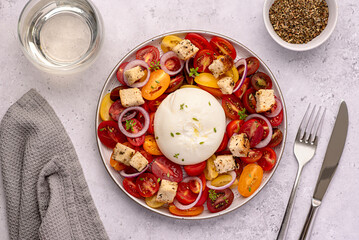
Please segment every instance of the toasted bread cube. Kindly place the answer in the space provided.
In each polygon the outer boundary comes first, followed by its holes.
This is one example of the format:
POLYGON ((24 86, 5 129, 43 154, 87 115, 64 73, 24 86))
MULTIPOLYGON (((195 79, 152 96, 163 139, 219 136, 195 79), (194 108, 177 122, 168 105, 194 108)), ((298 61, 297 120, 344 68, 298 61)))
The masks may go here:
POLYGON ((221 56, 217 59, 213 61, 211 65, 209 65, 208 69, 210 70, 215 78, 217 78, 222 75, 233 67, 234 63, 232 58, 228 55, 223 55, 225 56, 221 56))
POLYGON ((256 99, 256 112, 259 113, 265 112, 271 110, 271 108, 275 105, 274 90, 270 89, 261 89, 257 91, 255 95, 256 99))
POLYGON ((223 77, 225 78, 221 78, 217 83, 217 84, 220 88, 221 92, 224 94, 232 94, 235 84, 232 78, 230 77, 223 77))
POLYGON ((246 133, 240 133, 242 134, 234 135, 230 138, 229 148, 233 156, 238 157, 247 157, 250 149, 250 143, 246 133))
POLYGON ((127 89, 121 89, 120 91, 120 95, 121 103, 124 107, 128 107, 141 105, 145 103, 144 99, 143 99, 141 91, 137 88, 129 88, 127 89))
POLYGON ((235 161, 232 155, 219 155, 221 156, 217 156, 217 157, 214 161, 215 166, 217 171, 219 174, 227 172, 235 169, 236 167, 235 161))
POLYGON ((178 184, 177 182, 173 182, 163 179, 161 180, 161 184, 157 194, 156 201, 166 203, 172 203, 176 195, 178 184))
POLYGON ((128 81, 128 84, 131 85, 135 83, 135 82, 139 80, 146 75, 145 74, 144 70, 139 66, 136 66, 136 67, 130 69, 124 72, 124 74, 126 77, 128 81))
POLYGON ((172 51, 176 53, 181 60, 186 60, 190 58, 196 54, 199 50, 194 44, 192 44, 190 40, 186 39, 185 39, 180 42, 174 47, 173 47, 172 51))
POLYGON ((115 149, 114 147, 113 155, 113 159, 122 163, 126 165, 126 166, 130 166, 130 161, 133 156, 134 156, 135 152, 136 151, 120 143, 117 143, 115 149))
POLYGON ((134 167, 136 169, 140 172, 147 166, 148 162, 148 161, 140 152, 136 152, 132 158, 131 159, 129 163, 130 163, 130 166, 134 167))

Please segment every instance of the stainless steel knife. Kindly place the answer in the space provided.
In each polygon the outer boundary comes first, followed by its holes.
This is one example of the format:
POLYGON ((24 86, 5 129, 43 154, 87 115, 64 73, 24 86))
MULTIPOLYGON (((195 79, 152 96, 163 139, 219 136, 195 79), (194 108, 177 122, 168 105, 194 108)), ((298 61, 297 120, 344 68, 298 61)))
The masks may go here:
POLYGON ((346 139, 348 128, 348 111, 346 103, 343 101, 340 106, 336 121, 332 132, 320 173, 317 182, 315 190, 313 196, 310 210, 305 223, 301 234, 299 240, 309 239, 310 235, 315 216, 325 194, 329 184, 334 174, 337 167, 343 151, 346 139))

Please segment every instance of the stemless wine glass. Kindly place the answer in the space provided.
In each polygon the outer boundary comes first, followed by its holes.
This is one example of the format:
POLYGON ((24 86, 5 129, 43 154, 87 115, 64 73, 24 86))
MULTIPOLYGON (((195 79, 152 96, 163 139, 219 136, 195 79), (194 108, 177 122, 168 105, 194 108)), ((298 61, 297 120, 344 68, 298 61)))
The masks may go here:
POLYGON ((20 16, 18 24, 18 35, 23 51, 26 56, 35 66, 44 71, 56 74, 65 74, 79 72, 89 66, 95 59, 98 54, 102 41, 103 30, 101 17, 95 6, 89 0, 30 0, 24 8, 20 16))

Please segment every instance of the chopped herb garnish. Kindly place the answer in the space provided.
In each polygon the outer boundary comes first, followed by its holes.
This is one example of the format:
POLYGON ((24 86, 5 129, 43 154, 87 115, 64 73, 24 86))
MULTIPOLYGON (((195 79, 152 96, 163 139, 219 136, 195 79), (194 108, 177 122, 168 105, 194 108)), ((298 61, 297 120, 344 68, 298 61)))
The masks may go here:
POLYGON ((162 180, 159 178, 158 177, 157 182, 160 182, 162 180))
POLYGON ((113 128, 108 128, 108 130, 112 133, 113 132, 113 128))
POLYGON ((252 176, 249 172, 249 176, 251 179, 252 176))
POLYGON ((211 106, 211 104, 212 103, 208 102, 209 106, 211 106))
POLYGON ((179 154, 180 153, 176 153, 176 155, 175 153, 173 157, 178 158, 179 154))
POLYGON ((174 135, 171 131, 170 135, 173 137, 174 137, 174 135))
POLYGON ((99 129, 99 131, 103 131, 107 128, 104 127, 104 128, 99 129))
POLYGON ((199 73, 196 71, 198 71, 198 67, 196 68, 190 68, 190 72, 189 75, 190 77, 195 76, 199 76, 199 73))
POLYGON ((156 136, 155 138, 157 141, 158 137, 158 136, 156 136))
POLYGON ((140 178, 141 181, 144 181, 144 178, 140 178))
POLYGON ((176 135, 181 135, 181 133, 177 132, 176 131, 176 135))
POLYGON ((181 104, 180 106, 180 110, 183 110, 184 108, 183 109, 184 105, 185 104, 181 104))
POLYGON ((245 120, 248 115, 246 114, 245 113, 246 109, 244 108, 240 111, 238 111, 238 113, 240 120, 245 120))
POLYGON ((185 105, 186 108, 189 108, 187 107, 189 106, 185 105))
POLYGON ((159 84, 160 82, 157 80, 154 81, 159 84))
POLYGON ((181 160, 184 161, 184 159, 181 160))
POLYGON ((203 142, 198 143, 201 144, 201 145, 205 143, 203 142))
POLYGON ((154 71, 160 69, 160 61, 156 62, 155 64, 155 62, 151 62, 150 65, 150 70, 154 71))
POLYGON ((214 132, 217 132, 216 128, 214 128, 214 132))
POLYGON ((136 123, 135 121, 131 119, 132 120, 126 120, 126 130, 131 130, 132 133, 134 131, 133 127, 137 124, 136 123))
POLYGON ((213 203, 214 202, 215 202, 219 196, 220 195, 216 193, 215 190, 211 189, 209 191, 209 197, 213 203))
POLYGON ((248 191, 251 192, 251 187, 248 187, 248 191))
POLYGON ((195 121, 200 121, 196 118, 191 118, 195 121))
POLYGON ((168 177, 170 177, 170 173, 168 171, 167 176, 168 177))
POLYGON ((154 89, 156 87, 152 86, 151 85, 151 89, 154 89))

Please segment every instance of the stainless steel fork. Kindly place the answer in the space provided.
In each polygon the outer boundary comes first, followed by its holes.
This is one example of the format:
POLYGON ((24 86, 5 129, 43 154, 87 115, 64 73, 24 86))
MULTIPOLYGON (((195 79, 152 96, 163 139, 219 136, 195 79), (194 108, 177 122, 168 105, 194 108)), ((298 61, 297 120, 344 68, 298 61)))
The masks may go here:
POLYGON ((298 164, 298 168, 296 177, 290 196, 289 200, 282 223, 276 240, 284 240, 287 232, 294 203, 297 188, 303 168, 307 162, 311 160, 315 154, 318 142, 318 138, 320 134, 320 130, 323 122, 326 109, 321 112, 321 106, 316 113, 316 106, 314 106, 309 117, 308 116, 310 109, 310 103, 303 118, 297 133, 294 145, 294 154, 297 160, 298 164))

